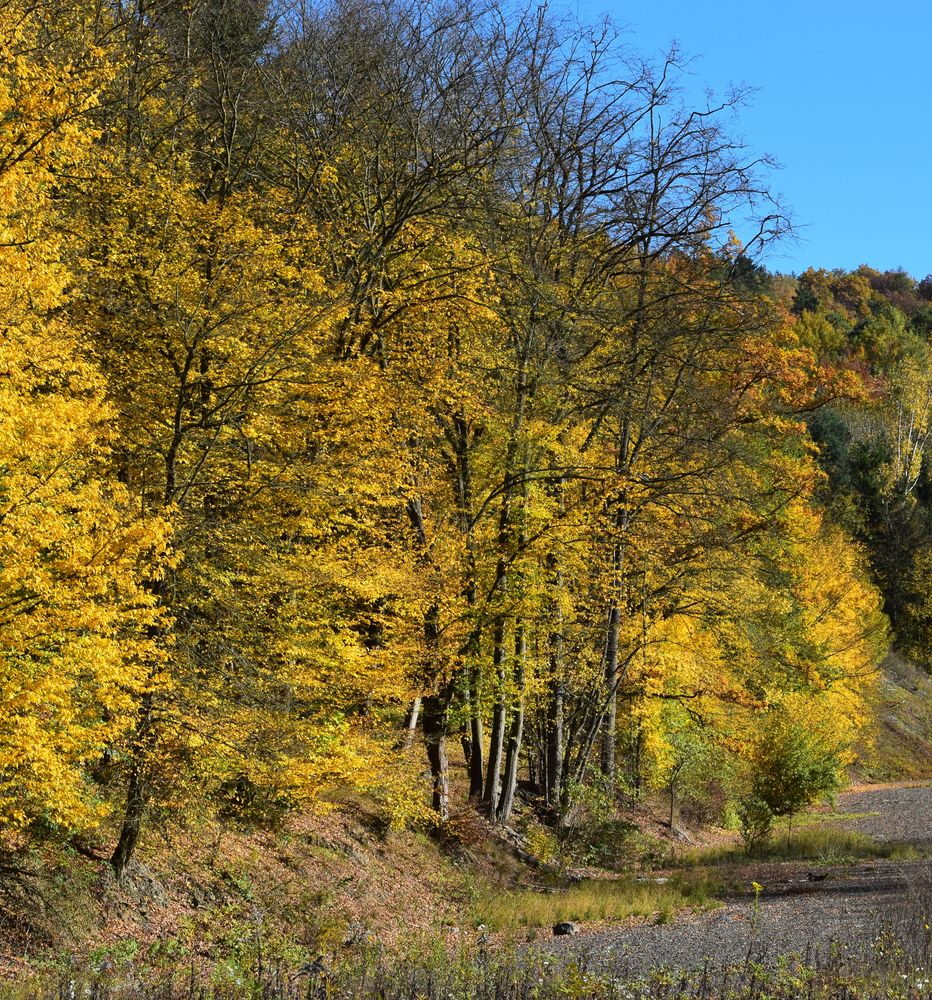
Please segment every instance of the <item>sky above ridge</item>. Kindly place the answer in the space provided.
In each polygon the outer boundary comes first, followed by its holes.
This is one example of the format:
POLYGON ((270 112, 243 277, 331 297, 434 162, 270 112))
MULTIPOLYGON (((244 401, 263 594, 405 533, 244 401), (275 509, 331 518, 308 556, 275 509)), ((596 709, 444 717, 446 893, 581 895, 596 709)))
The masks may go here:
POLYGON ((851 269, 864 262, 881 270, 902 267, 918 279, 932 271, 932 5, 914 0, 873 8, 830 0, 785 0, 781 3, 722 4, 675 0, 570 0, 566 7, 589 23, 607 14, 623 31, 623 41, 640 56, 662 56, 674 40, 691 61, 681 83, 687 99, 703 102, 708 86, 721 95, 732 85, 747 85, 757 90, 739 116, 737 130, 753 151, 769 153, 782 165, 771 177, 771 185, 791 211, 797 236, 771 252, 764 262, 773 270, 798 273, 810 266, 851 269))

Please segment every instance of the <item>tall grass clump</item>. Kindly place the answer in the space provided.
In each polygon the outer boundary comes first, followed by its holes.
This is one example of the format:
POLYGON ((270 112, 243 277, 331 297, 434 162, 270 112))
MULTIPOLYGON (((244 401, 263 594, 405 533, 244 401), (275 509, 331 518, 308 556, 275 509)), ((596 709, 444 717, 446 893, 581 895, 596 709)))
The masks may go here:
POLYGON ((667 882, 629 879, 591 879, 562 889, 524 890, 486 894, 478 900, 475 909, 478 921, 494 931, 527 928, 548 928, 560 921, 582 922, 588 924, 600 922, 619 922, 632 918, 656 918, 662 921, 670 919, 674 913, 687 908, 704 908, 714 904, 714 893, 717 887, 705 876, 695 877, 678 877, 667 882))
POLYGON ((740 845, 734 845, 684 852, 678 861, 685 866, 715 865, 745 860, 751 858, 758 860, 800 860, 830 864, 860 860, 885 859, 901 861, 915 859, 919 854, 912 846, 892 841, 881 841, 862 833, 843 830, 826 825, 808 825, 778 833, 750 851, 740 845))

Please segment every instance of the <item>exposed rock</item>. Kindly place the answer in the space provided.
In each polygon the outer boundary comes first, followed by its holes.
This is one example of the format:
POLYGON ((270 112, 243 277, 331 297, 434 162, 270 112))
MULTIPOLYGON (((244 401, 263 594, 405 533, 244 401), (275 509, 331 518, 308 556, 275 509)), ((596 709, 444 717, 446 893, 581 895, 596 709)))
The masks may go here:
POLYGON ((579 933, 579 929, 578 925, 572 922, 566 921, 564 922, 559 922, 553 926, 552 931, 555 936, 559 936, 574 935, 579 933))

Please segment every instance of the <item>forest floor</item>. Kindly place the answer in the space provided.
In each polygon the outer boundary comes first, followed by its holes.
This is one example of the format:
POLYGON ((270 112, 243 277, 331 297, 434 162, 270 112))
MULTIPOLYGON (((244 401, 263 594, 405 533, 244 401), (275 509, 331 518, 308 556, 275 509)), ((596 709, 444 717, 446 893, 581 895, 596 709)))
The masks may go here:
POLYGON ((617 975, 635 975, 660 967, 691 969, 751 961, 772 963, 793 954, 810 963, 839 955, 854 957, 884 947, 881 938, 901 932, 920 912, 928 914, 932 896, 932 783, 900 783, 854 787, 839 796, 833 814, 817 814, 820 827, 864 835, 897 847, 893 859, 876 858, 869 860, 827 856, 806 862, 784 861, 718 860, 714 867, 726 888, 723 906, 713 912, 684 913, 665 923, 604 927, 576 936, 554 938, 539 946, 564 960, 571 959, 594 969, 609 968, 617 975))

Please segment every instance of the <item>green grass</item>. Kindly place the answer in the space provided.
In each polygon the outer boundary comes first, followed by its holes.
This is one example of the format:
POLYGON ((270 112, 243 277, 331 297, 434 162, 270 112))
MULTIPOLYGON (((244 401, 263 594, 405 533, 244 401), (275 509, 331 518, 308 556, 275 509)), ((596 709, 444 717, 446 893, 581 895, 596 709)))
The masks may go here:
POLYGON ((793 828, 791 833, 788 828, 775 831, 769 842, 753 855, 748 855, 741 845, 689 852, 680 858, 680 863, 687 867, 733 863, 751 860, 804 860, 816 863, 835 864, 852 861, 876 859, 909 860, 918 857, 916 850, 909 845, 882 841, 861 833, 842 830, 818 822, 793 828))
POLYGON ((606 921, 617 922, 631 917, 652 918, 665 923, 678 911, 688 908, 707 908, 715 904, 714 894, 721 887, 706 876, 684 877, 680 876, 664 883, 626 879, 591 879, 558 891, 523 890, 485 894, 477 900, 475 908, 477 921, 494 931, 549 927, 560 921, 587 923, 606 921))
POLYGON ((778 818, 776 826, 779 830, 791 830, 826 823, 830 823, 846 821, 851 821, 874 817, 882 815, 879 811, 859 812, 830 812, 809 812, 799 814, 793 817, 791 822, 787 817, 778 818))

